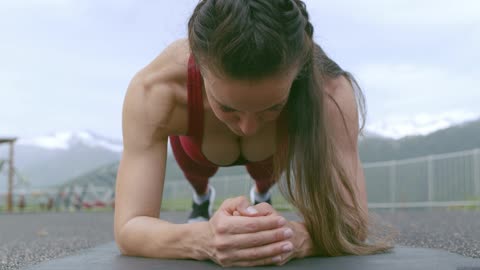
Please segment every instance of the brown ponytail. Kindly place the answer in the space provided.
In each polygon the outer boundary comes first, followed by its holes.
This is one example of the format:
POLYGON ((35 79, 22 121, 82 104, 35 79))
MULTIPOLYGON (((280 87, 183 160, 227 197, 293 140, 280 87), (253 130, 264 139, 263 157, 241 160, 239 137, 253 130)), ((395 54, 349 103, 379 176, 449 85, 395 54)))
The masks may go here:
POLYGON ((344 71, 324 53, 322 49, 312 41, 314 29, 310 22, 305 4, 299 0, 204 0, 199 3, 189 21, 189 40, 192 51, 200 64, 220 74, 236 79, 260 79, 286 70, 299 63, 303 68, 292 86, 288 102, 281 116, 287 118, 288 137, 277 137, 277 150, 274 156, 274 168, 281 193, 303 218, 318 254, 333 256, 348 254, 363 255, 384 252, 394 247, 381 239, 377 242, 373 242, 377 229, 369 231, 371 225, 375 224, 359 206, 356 192, 339 160, 332 138, 327 129, 325 105, 330 96, 324 91, 323 82, 328 79, 344 76, 349 79, 357 92, 357 99, 363 122, 361 130, 364 124, 364 96, 350 73, 344 71), (347 204, 340 192, 340 184, 348 192, 354 203, 354 207, 347 204), (372 244, 365 241, 366 235, 372 244))

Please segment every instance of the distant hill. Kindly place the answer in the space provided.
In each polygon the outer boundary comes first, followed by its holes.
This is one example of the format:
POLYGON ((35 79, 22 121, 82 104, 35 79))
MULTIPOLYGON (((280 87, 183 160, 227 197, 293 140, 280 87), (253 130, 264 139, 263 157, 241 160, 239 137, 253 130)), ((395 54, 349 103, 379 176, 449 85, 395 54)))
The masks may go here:
POLYGON ((480 120, 468 122, 448 128, 437 131, 425 136, 411 136, 402 138, 397 140, 385 138, 373 138, 365 137, 359 144, 359 149, 362 162, 370 162, 405 159, 410 158, 438 154, 447 153, 480 148, 480 120))
MULTIPOLYGON (((16 144, 16 166, 20 171, 30 182, 32 187, 44 187, 75 183, 81 185, 88 183, 105 186, 113 185, 115 180, 121 153, 121 142, 103 138, 92 133, 68 133, 56 134, 53 138, 38 140, 42 144, 20 143, 16 144)), ((450 127, 424 136, 409 136, 397 140, 386 138, 374 133, 366 132, 366 136, 360 138, 359 143, 360 156, 363 163, 401 159, 480 148, 480 120, 477 120, 450 127)), ((185 181, 184 177, 173 156, 168 155, 167 162, 166 181, 185 181)), ((220 168, 216 176, 245 174, 247 170, 242 166, 220 168)), ((6 181, 3 181, 6 172, 5 167, 0 177, 0 191, 6 190, 6 181)), ((0 156, 6 156, 7 148, 0 148, 0 156)))
MULTIPOLYGON (((101 166, 96 169, 91 171, 87 173, 74 178, 67 182, 62 184, 61 186, 74 184, 77 185, 82 186, 90 183, 97 186, 112 186, 114 185, 117 172, 119 164, 119 162, 115 162, 105 166, 101 166)), ((166 172, 165 181, 186 181, 182 171, 178 166, 173 156, 167 156, 167 167, 166 172)), ((242 175, 246 173, 245 167, 240 166, 236 166, 234 167, 224 168, 220 168, 217 172, 215 176, 242 175)))
MULTIPOLYGON (((15 166, 19 172, 29 183, 31 188, 42 188, 63 183, 77 176, 84 174, 101 166, 109 164, 119 161, 121 156, 121 142, 115 142, 97 135, 91 132, 84 131, 82 132, 61 132, 57 133, 30 139, 19 139, 15 145, 15 166)), ((3 177, 6 172, 5 167, 0 176, 0 191, 6 191, 6 181, 3 181, 3 177)), ((0 158, 8 156, 8 147, 2 147, 0 150, 0 158)))

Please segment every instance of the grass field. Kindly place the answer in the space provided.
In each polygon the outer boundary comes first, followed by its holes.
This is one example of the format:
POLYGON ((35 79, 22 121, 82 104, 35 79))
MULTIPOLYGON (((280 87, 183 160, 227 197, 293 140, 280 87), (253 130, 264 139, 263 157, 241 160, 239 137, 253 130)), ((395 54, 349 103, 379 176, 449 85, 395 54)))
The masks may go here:
MULTIPOLYGON (((162 203, 162 211, 189 211, 191 208, 192 198, 180 198, 178 199, 174 199, 164 200, 162 203)), ((275 209, 279 211, 291 211, 293 210, 292 206, 287 203, 281 196, 273 196, 272 199, 272 203, 275 209)), ((43 209, 38 205, 27 205, 23 211, 24 212, 32 213, 33 212, 46 212, 47 210, 43 208, 43 209)), ((480 206, 471 205, 473 206, 451 206, 446 209, 453 210, 471 210, 473 211, 480 210, 480 206)), ((85 208, 80 211, 87 212, 104 212, 113 211, 113 207, 106 207, 104 208, 95 208, 87 209, 85 208)), ((217 198, 215 201, 214 208, 217 210, 226 198, 217 198)), ((6 213, 6 205, 0 205, 0 213, 6 213)), ((74 208, 66 209, 61 208, 61 212, 75 212, 74 208)), ((470 198, 466 198, 470 201, 480 201, 480 197, 472 197, 470 198)), ((14 207, 13 213, 20 213, 21 211, 18 207, 14 207)))
MULTIPOLYGON (((192 198, 182 198, 178 199, 163 200, 162 204, 162 211, 189 211, 191 208, 192 198)), ((275 208, 280 211, 288 211, 292 209, 280 195, 272 198, 272 203, 275 208)), ((23 212, 29 212, 27 213, 38 212, 44 212, 48 211, 44 208, 42 208, 38 205, 28 205, 24 208, 23 212)), ((111 207, 107 207, 103 208, 94 208, 88 209, 84 208, 80 211, 87 212, 98 212, 111 211, 114 209, 111 207)), ((214 204, 214 208, 218 209, 223 202, 225 198, 217 198, 214 204)), ((73 212, 76 210, 72 208, 68 209, 61 208, 61 212, 73 212)), ((7 207, 4 205, 0 205, 0 213, 5 213, 7 207)), ((20 213, 21 211, 18 207, 14 207, 13 213, 20 213)), ((50 211, 56 211, 54 209, 50 211)))

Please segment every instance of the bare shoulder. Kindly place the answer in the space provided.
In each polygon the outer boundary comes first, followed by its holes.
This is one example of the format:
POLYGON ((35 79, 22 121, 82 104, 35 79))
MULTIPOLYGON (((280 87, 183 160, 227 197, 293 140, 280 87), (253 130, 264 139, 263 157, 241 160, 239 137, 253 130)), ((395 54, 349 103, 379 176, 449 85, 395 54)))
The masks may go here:
POLYGON ((178 81, 185 80, 188 61, 188 59, 190 52, 189 44, 187 39, 178 39, 166 47, 163 51, 141 70, 136 75, 143 77, 146 82, 150 84, 153 84, 158 81, 178 81))
POLYGON ((168 46, 154 59, 136 74, 134 78, 142 82, 146 89, 153 90, 150 92, 155 92, 159 85, 163 85, 167 84, 174 87, 169 88, 176 92, 172 93, 177 97, 181 99, 185 91, 176 91, 180 88, 185 89, 187 78, 188 59, 190 54, 190 50, 187 39, 180 39, 173 42, 168 46))
POLYGON ((177 40, 171 44, 166 48, 151 62, 134 75, 128 87, 123 104, 122 119, 124 141, 126 148, 129 142, 134 145, 146 147, 158 140, 165 139, 170 135, 183 134, 186 130, 186 115, 182 112, 186 103, 186 74, 188 57, 189 53, 188 44, 183 40, 177 40))
POLYGON ((344 75, 331 79, 325 83, 325 93, 326 91, 325 101, 327 116, 327 123, 335 141, 339 147, 352 150, 356 149, 357 145, 359 126, 358 110, 356 97, 351 83, 344 75))

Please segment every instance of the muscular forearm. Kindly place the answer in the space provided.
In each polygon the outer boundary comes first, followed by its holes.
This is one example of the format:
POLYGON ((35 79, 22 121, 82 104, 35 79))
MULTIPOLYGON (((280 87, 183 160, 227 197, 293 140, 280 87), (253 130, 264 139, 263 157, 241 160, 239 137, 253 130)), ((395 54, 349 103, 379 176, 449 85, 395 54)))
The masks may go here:
POLYGON ((207 242, 203 238, 205 234, 205 230, 209 230, 207 222, 187 224, 174 224, 156 218, 144 216, 140 216, 132 219, 124 225, 116 240, 122 254, 129 256, 137 256, 154 258, 177 259, 190 259, 203 260, 207 259, 205 248, 202 244, 207 242))

